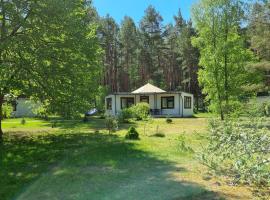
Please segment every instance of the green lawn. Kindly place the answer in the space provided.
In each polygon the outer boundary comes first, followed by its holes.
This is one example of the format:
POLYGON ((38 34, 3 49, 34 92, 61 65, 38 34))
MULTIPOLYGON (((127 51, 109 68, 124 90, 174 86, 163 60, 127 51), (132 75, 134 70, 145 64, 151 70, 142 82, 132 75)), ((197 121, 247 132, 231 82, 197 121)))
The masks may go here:
POLYGON ((26 125, 20 124, 21 119, 5 120, 3 124, 5 135, 4 146, 1 147, 0 180, 0 200, 12 199, 29 200, 92 199, 96 200, 103 199, 113 200, 118 199, 132 200, 137 199, 156 200, 186 199, 190 200, 205 199, 209 200, 214 199, 252 199, 251 193, 248 188, 232 186, 228 186, 226 178, 209 176, 206 169, 200 165, 196 158, 196 154, 206 142, 204 138, 206 132, 207 118, 173 119, 173 124, 167 124, 164 119, 155 119, 148 122, 134 122, 130 124, 122 124, 117 132, 110 136, 104 128, 104 120, 93 118, 87 124, 79 121, 57 121, 56 128, 51 128, 52 122, 30 119, 26 119, 26 125), (128 141, 124 139, 127 128, 132 125, 136 127, 140 134, 140 141, 128 141), (193 149, 196 153, 183 151, 181 147, 182 141, 189 147, 193 149), (152 137, 157 129, 165 134, 164 138, 152 137))

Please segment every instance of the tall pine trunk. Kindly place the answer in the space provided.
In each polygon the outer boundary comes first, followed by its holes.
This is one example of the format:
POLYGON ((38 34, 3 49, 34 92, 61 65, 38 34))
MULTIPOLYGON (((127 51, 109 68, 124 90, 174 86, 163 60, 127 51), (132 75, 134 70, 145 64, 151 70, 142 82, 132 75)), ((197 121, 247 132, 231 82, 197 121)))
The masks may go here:
POLYGON ((1 114, 3 114, 2 110, 4 101, 4 95, 0 95, 0 145, 2 143, 3 139, 2 123, 3 115, 1 114))

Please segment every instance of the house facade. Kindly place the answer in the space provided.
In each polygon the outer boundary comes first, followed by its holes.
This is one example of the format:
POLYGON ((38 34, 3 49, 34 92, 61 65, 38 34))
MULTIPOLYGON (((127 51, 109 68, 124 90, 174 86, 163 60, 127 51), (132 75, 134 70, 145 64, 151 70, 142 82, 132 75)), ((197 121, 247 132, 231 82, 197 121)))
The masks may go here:
POLYGON ((126 92, 127 93, 116 93, 108 95, 105 99, 106 114, 115 116, 119 114, 122 110, 138 103, 143 102, 148 103, 150 107, 150 113, 152 116, 161 117, 165 116, 176 117, 191 117, 193 114, 193 95, 185 92, 167 92, 163 90, 148 83, 142 87, 130 93, 126 92))

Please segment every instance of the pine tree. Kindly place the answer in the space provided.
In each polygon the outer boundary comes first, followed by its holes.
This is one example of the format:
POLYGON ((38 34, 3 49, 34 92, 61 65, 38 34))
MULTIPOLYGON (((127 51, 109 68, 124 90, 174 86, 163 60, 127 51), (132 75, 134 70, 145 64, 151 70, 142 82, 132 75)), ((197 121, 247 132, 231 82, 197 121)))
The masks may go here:
POLYGON ((121 25, 119 37, 120 47, 119 60, 120 58, 120 91, 129 91, 136 88, 138 85, 139 78, 138 61, 138 38, 137 29, 135 24, 132 18, 126 16, 123 21, 121 25))
POLYGON ((142 81, 145 82, 151 80, 155 85, 160 86, 164 86, 164 80, 163 73, 161 65, 161 56, 163 45, 162 30, 163 32, 162 25, 163 20, 160 14, 156 11, 154 7, 150 6, 145 10, 145 15, 140 23, 140 37, 141 41, 140 50, 140 66, 142 67, 141 72, 142 81))
POLYGON ((101 45, 104 51, 103 66, 103 74, 104 78, 103 83, 108 89, 108 92, 115 92, 119 91, 119 71, 118 73, 119 65, 119 27, 113 18, 108 15, 106 17, 100 20, 101 25, 99 30, 100 38, 101 45))
POLYGON ((270 89, 270 33, 270 1, 264 1, 260 3, 259 2, 255 2, 252 7, 252 10, 248 27, 248 31, 250 38, 251 50, 258 56, 259 60, 259 62, 253 65, 253 67, 263 73, 264 77, 264 82, 262 86, 259 91, 263 94, 268 94, 270 89))

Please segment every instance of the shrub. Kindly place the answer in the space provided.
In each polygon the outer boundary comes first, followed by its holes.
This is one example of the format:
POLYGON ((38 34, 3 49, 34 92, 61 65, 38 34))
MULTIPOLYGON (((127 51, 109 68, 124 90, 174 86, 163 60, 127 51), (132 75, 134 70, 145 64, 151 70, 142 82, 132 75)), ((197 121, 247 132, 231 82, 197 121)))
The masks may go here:
POLYGON ((182 135, 181 134, 178 138, 179 143, 178 148, 179 146, 179 151, 183 153, 194 153, 194 150, 186 144, 186 140, 184 136, 182 135))
POLYGON ((106 127, 109 132, 109 134, 110 134, 118 129, 118 121, 112 116, 107 116, 105 120, 105 123, 106 127))
POLYGON ((83 119, 84 124, 85 123, 89 121, 87 116, 84 116, 83 119))
POLYGON ((51 125, 51 128, 56 128, 57 124, 57 121, 53 121, 51 125))
POLYGON ((136 118, 138 120, 143 120, 148 119, 146 118, 150 115, 149 114, 150 107, 148 103, 139 103, 135 105, 130 108, 130 110, 134 118, 136 118))
POLYGON ((203 152, 201 156, 201 159, 204 164, 217 172, 225 174, 231 177, 235 183, 243 183, 260 188, 268 188, 270 185, 269 165, 270 161, 269 157, 270 153, 270 145, 269 147, 270 136, 269 132, 266 128, 268 122, 263 118, 245 118, 236 120, 231 119, 224 122, 213 120, 209 122, 209 144, 203 152))
POLYGON ((155 133, 151 136, 160 137, 165 137, 165 134, 159 130, 159 126, 157 126, 156 129, 155 133))
POLYGON ((101 113, 99 117, 99 119, 106 119, 106 117, 104 113, 101 113))
POLYGON ((262 104, 264 112, 264 116, 265 116, 269 117, 270 115, 270 102, 268 101, 269 102, 265 102, 262 104))
POLYGON ((26 124, 26 120, 24 118, 21 120, 21 124, 24 125, 26 124))
POLYGON ((130 127, 125 137, 126 139, 137 140, 139 139, 139 134, 135 128, 134 127, 130 127))
POLYGON ((252 117, 269 117, 270 115, 270 103, 269 101, 263 102, 258 102, 255 100, 249 102, 245 104, 244 103, 239 112, 239 113, 245 116, 252 117))
POLYGON ((8 104, 9 103, 4 103, 2 109, 2 116, 5 118, 10 118, 12 115, 13 109, 12 105, 8 104))
POLYGON ((47 121, 48 119, 49 121, 48 113, 47 109, 48 103, 43 103, 45 104, 40 105, 34 112, 37 116, 38 117, 47 121))
POLYGON ((166 118, 166 122, 169 124, 171 124, 173 122, 171 118, 166 118))
POLYGON ((165 137, 165 134, 161 132, 157 133, 156 133, 152 136, 157 137, 165 137))
POLYGON ((119 122, 126 123, 127 123, 130 121, 128 120, 132 118, 132 109, 128 108, 126 108, 122 110, 117 117, 118 117, 119 122))

